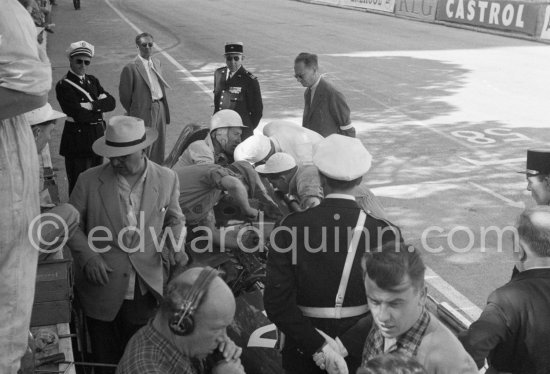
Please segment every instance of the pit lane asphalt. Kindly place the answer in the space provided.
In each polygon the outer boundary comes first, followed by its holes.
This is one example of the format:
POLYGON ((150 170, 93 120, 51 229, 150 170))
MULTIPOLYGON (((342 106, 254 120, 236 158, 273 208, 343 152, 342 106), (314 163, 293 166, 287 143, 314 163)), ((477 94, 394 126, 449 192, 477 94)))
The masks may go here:
MULTIPOLYGON (((373 165, 365 181, 381 199, 391 220, 402 228, 406 240, 423 248, 426 263, 433 271, 431 293, 440 298, 446 297, 470 318, 475 317, 491 291, 509 279, 512 267, 509 239, 500 249, 496 237, 489 235, 482 244, 482 230, 492 226, 503 228, 512 224, 524 206, 533 206, 523 176, 514 172, 524 168, 525 149, 532 147, 544 147, 550 139, 546 123, 549 73, 550 46, 532 42, 367 13, 284 0, 82 0, 82 10, 76 12, 69 1, 61 0, 54 10, 55 34, 50 36, 48 49, 54 70, 54 82, 67 72, 68 64, 64 51, 71 42, 83 39, 95 45, 97 54, 88 72, 97 76, 104 87, 118 99, 118 82, 121 68, 137 54, 134 39, 138 29, 152 33, 162 52, 158 54, 172 89, 168 93, 173 122, 168 128, 168 151, 185 124, 192 122, 207 123, 213 108, 211 96, 214 69, 223 65, 223 46, 226 41, 243 41, 245 45, 245 66, 259 77, 264 101, 263 124, 282 117, 300 124, 303 105, 303 89, 293 77, 293 59, 300 51, 319 53, 321 70, 346 95, 359 137, 373 156, 373 165), (468 249, 470 232, 473 237, 472 248, 468 249)), ((53 163, 62 170, 62 157, 56 156, 53 163)), ((59 109, 52 90, 49 101, 59 109)), ((106 117, 124 112, 118 103, 117 109, 106 117)), ((57 155, 59 145, 54 143, 52 154, 57 155)))

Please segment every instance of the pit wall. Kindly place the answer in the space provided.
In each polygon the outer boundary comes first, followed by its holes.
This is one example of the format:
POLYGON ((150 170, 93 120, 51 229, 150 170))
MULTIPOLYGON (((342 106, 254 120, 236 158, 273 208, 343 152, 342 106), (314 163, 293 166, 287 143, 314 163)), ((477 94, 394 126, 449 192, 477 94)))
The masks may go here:
POLYGON ((297 0, 311 3, 328 5, 338 7, 355 9, 384 14, 391 14, 399 17, 410 18, 432 23, 437 23, 507 36, 519 37, 543 42, 550 43, 550 0, 545 1, 483 0, 297 0))

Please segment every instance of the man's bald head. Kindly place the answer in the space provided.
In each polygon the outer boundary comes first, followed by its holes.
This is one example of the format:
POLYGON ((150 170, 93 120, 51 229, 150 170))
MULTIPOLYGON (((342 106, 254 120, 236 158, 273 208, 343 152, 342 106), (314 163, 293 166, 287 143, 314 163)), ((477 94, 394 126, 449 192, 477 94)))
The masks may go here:
MULTIPOLYGON (((208 285, 198 305, 197 310, 193 313, 194 327, 191 333, 181 336, 174 334, 173 338, 175 343, 187 357, 202 358, 211 353, 226 339, 226 329, 233 320, 236 306, 234 297, 230 289, 220 277, 216 276, 208 285)), ((181 310, 183 303, 189 299, 189 293, 204 268, 198 267, 185 271, 169 283, 160 311, 160 317, 165 331, 169 333, 168 325, 174 314, 181 310)))
MULTIPOLYGON (((169 316, 178 311, 184 300, 188 298, 189 292, 201 273, 205 269, 202 267, 195 267, 187 270, 179 275, 168 284, 165 298, 161 309, 164 313, 169 316)), ((225 282, 217 275, 209 284, 205 293, 203 296, 195 313, 195 317, 199 316, 203 313, 208 313, 210 309, 215 309, 221 312, 234 312, 235 301, 232 292, 225 282)))
POLYGON ((517 229, 520 240, 526 243, 533 254, 538 257, 545 258, 550 258, 550 206, 537 206, 533 208, 525 210, 520 216, 517 223, 517 229))

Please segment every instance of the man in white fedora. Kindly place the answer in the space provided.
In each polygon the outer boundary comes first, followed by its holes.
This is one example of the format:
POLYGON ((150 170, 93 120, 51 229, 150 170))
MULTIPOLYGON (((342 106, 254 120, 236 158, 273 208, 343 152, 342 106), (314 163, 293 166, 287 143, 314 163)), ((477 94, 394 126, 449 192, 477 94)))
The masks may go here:
POLYGON ((185 218, 178 203, 179 185, 175 172, 146 159, 146 149, 158 138, 157 130, 145 128, 144 121, 136 117, 116 116, 110 119, 105 135, 94 142, 93 149, 95 153, 109 159, 110 163, 92 168, 81 174, 70 197, 70 201, 81 214, 80 228, 68 243, 75 260, 75 286, 87 320, 95 362, 117 364, 129 339, 138 329, 146 324, 163 296, 163 288, 167 281, 169 265, 186 265, 187 257, 183 249, 185 238, 185 218))

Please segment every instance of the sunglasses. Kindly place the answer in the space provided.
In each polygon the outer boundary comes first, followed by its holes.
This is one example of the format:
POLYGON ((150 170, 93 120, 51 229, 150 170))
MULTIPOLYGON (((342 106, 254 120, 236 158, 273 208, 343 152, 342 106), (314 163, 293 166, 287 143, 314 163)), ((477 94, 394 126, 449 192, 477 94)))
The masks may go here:
POLYGON ((139 44, 142 45, 140 46, 144 48, 148 47, 152 48, 154 43, 152 42, 148 42, 150 43, 143 43, 139 44))
POLYGON ((81 65, 84 63, 86 66, 90 65, 91 61, 89 60, 76 59, 76 64, 81 65))
POLYGON ((235 62, 240 60, 242 58, 239 56, 226 56, 226 61, 231 61, 231 60, 235 61, 235 62))

